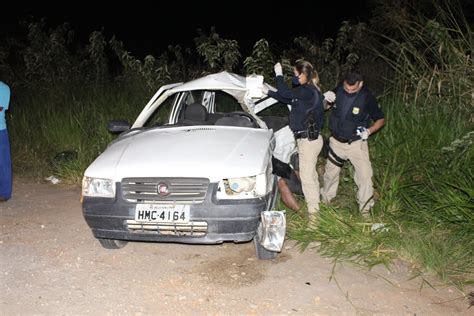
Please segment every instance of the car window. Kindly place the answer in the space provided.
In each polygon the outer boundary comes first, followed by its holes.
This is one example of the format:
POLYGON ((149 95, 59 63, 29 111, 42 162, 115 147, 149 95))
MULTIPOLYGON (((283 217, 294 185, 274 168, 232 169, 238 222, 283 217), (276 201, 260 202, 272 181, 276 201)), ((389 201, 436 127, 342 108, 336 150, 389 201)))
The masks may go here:
POLYGON ((163 125, 167 123, 168 123, 169 118, 172 108, 176 95, 172 95, 165 100, 153 113, 149 118, 144 125, 144 127, 154 127, 163 125))
POLYGON ((234 97, 224 92, 220 91, 216 91, 215 94, 215 112, 220 112, 225 113, 230 112, 243 111, 242 107, 234 97))
POLYGON ((273 129, 275 132, 288 125, 289 111, 288 106, 283 103, 279 102, 272 105, 261 111, 257 114, 267 125, 268 129, 273 129))
POLYGON ((258 116, 266 116, 283 117, 287 117, 289 114, 289 110, 288 105, 285 104, 281 102, 279 102, 270 106, 263 110, 258 113, 258 116))

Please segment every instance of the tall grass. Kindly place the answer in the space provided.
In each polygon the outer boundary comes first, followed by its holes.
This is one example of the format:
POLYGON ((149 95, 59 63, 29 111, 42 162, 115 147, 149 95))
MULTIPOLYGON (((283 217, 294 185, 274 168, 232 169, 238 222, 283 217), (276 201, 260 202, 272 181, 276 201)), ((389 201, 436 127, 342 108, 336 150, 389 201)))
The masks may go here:
POLYGON ((377 200, 370 219, 361 218, 355 200, 356 187, 352 179, 352 166, 346 165, 342 171, 338 196, 330 206, 323 205, 316 226, 309 226, 296 215, 290 216, 289 237, 296 240, 303 249, 315 241, 320 243, 319 249, 321 254, 339 260, 349 261, 370 267, 376 264, 389 265, 394 258, 400 258, 412 262, 418 271, 436 274, 445 282, 453 282, 460 286, 474 281, 474 188, 473 184, 474 146, 474 133, 465 112, 446 106, 436 106, 424 111, 416 107, 407 107, 401 102, 385 102, 384 107, 388 123, 384 129, 370 139, 370 145, 377 200), (372 223, 383 223, 385 228, 374 231, 372 223))
POLYGON ((341 184, 338 197, 330 207, 323 206, 316 227, 308 227, 297 217, 291 216, 289 236, 297 240, 303 248, 313 241, 319 241, 321 253, 337 260, 345 260, 369 266, 379 263, 388 264, 394 258, 401 258, 411 262, 420 273, 427 272, 438 275, 444 282, 451 282, 460 287, 474 282, 474 177, 474 137, 472 115, 474 103, 474 70, 472 56, 474 35, 455 1, 443 3, 433 2, 436 18, 428 18, 423 15, 400 15, 393 26, 393 38, 375 32, 384 48, 376 50, 376 54, 392 69, 393 75, 387 82, 388 91, 380 101, 386 114, 387 124, 383 130, 370 138, 370 146, 377 200, 368 224, 359 216, 355 200, 355 186, 351 179, 352 167, 346 165, 341 175, 341 184), (366 228, 372 223, 383 223, 384 228, 374 231, 366 228))
MULTIPOLYGON (((422 14, 393 17, 391 37, 372 31, 380 45, 374 51, 392 72, 386 83, 387 91, 380 100, 388 122, 382 131, 370 137, 370 150, 374 173, 376 203, 369 220, 360 216, 355 197, 357 189, 353 181, 353 169, 348 163, 342 170, 338 196, 330 206, 323 205, 316 225, 308 227, 306 220, 289 210, 289 237, 296 240, 304 249, 316 241, 322 255, 370 267, 380 263, 389 266, 394 258, 406 259, 421 272, 435 273, 444 281, 461 286, 474 282, 474 273, 473 144, 474 69, 472 57, 474 36, 466 20, 451 0, 441 5, 434 1, 437 16, 428 18, 422 14), (374 223, 383 223, 383 227, 377 229, 374 223)), ((113 138, 106 130, 107 121, 116 118, 133 120, 156 88, 161 84, 191 78, 208 72, 234 68, 240 56, 237 42, 220 38, 213 29, 209 36, 202 34, 196 40, 197 50, 204 63, 190 63, 191 50, 171 47, 158 58, 149 55, 142 61, 135 58, 114 38, 108 42, 123 68, 122 74, 111 78, 106 74, 105 40, 100 33, 92 33, 84 63, 71 50, 65 36, 67 29, 59 28, 43 35, 41 26, 32 24, 29 30, 29 41, 21 56, 26 63, 17 89, 13 89, 11 109, 8 120, 15 174, 26 174, 40 177, 53 173, 69 182, 78 183, 85 169, 113 138), (74 152, 77 156, 53 164, 60 152, 74 152)), ((303 49, 283 53, 277 57, 264 40, 258 42, 251 56, 244 61, 245 69, 270 75, 272 70, 257 65, 271 65, 274 58, 286 62, 296 56, 315 61, 326 85, 331 86, 340 74, 336 69, 353 69, 362 53, 357 39, 363 29, 344 24, 335 41, 327 40, 319 46, 304 38, 295 38, 295 43, 303 49)), ((5 69, 5 55, 0 48, 0 69, 5 69)), ((15 78, 15 71, 10 67, 10 77, 15 78)))
POLYGON ((384 60, 393 72, 393 77, 388 79, 388 86, 392 95, 399 95, 408 103, 416 105, 428 105, 440 98, 445 100, 458 107, 462 107, 466 110, 472 109, 474 96, 474 69, 472 53, 474 46, 474 38, 471 26, 464 16, 459 1, 454 0, 442 1, 433 1, 433 9, 436 13, 435 18, 429 18, 422 14, 415 15, 400 13, 398 19, 394 19, 392 26, 396 36, 390 37, 372 30, 375 36, 379 37, 382 48, 375 50, 376 56, 384 60))
POLYGON ((8 124, 11 142, 14 170, 16 174, 24 174, 40 177, 53 173, 66 181, 78 183, 86 167, 106 146, 115 137, 106 130, 108 120, 114 119, 126 119, 132 122, 141 110, 149 96, 144 93, 142 95, 135 89, 117 84, 112 84, 103 87, 99 90, 92 86, 82 86, 72 90, 70 86, 57 87, 42 91, 28 91, 23 95, 17 92, 12 98, 12 109, 15 109, 9 120, 8 124), (72 159, 54 162, 60 152, 73 152, 77 155, 72 159))

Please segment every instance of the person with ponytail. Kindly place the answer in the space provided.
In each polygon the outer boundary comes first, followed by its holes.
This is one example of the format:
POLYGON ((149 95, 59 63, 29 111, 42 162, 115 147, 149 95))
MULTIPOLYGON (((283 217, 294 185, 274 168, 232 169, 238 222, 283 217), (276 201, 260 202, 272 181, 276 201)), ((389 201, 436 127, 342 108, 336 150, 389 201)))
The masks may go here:
POLYGON ((262 92, 283 103, 291 105, 291 110, 289 116, 289 125, 294 135, 297 144, 299 160, 299 174, 301 179, 302 189, 308 209, 308 213, 310 221, 314 219, 315 214, 319 211, 320 195, 320 187, 316 167, 317 159, 323 145, 322 137, 319 134, 323 127, 324 119, 323 98, 319 86, 319 77, 310 62, 303 60, 298 60, 293 68, 292 88, 288 87, 284 80, 283 75, 282 67, 280 63, 274 64, 274 69, 276 76, 276 83, 277 91, 268 90, 264 87, 262 92))

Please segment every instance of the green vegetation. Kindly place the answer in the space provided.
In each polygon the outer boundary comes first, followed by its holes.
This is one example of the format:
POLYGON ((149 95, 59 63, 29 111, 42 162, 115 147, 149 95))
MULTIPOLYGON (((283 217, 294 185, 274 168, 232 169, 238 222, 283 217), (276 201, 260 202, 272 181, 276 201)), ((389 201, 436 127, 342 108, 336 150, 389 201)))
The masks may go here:
POLYGON ((474 47, 472 30, 455 6, 435 6, 436 20, 420 15, 405 16, 400 14, 391 26, 392 37, 373 32, 381 41, 372 47, 374 54, 386 62, 390 76, 385 94, 380 100, 387 117, 388 125, 379 133, 370 137, 370 146, 377 195, 371 221, 360 216, 355 203, 356 188, 352 180, 352 168, 346 165, 341 175, 339 195, 330 206, 323 206, 316 225, 308 227, 304 218, 294 213, 290 222, 289 237, 296 240, 303 249, 313 242, 319 242, 321 253, 336 260, 349 261, 369 267, 378 264, 389 265, 394 258, 401 258, 411 263, 419 273, 428 272, 437 275, 441 280, 460 286, 474 283, 474 176, 474 136, 472 116, 474 89, 474 68, 471 54, 474 47), (377 230, 378 224, 384 224, 377 230))
POLYGON ((291 48, 275 48, 265 39, 259 39, 249 57, 242 58, 236 41, 221 38, 213 28, 208 36, 201 30, 195 40, 195 48, 169 47, 156 58, 150 55, 141 60, 134 57, 117 38, 106 39, 100 31, 92 33, 86 46, 73 45, 73 32, 65 25, 46 30, 43 21, 27 23, 28 36, 24 40, 10 41, 0 47, 0 70, 4 81, 12 84, 11 112, 7 114, 15 174, 43 177, 52 173, 72 183, 79 183, 84 170, 114 137, 106 131, 106 123, 112 119, 134 120, 147 101, 162 84, 187 80, 224 69, 242 74, 255 72, 262 74, 271 82, 273 63, 282 59, 285 72, 290 73, 292 62, 301 57, 312 62, 320 74, 323 90, 333 87, 347 70, 357 69, 365 75, 367 85, 382 95, 379 99, 387 118, 387 126, 369 139, 377 196, 371 220, 364 219, 358 214, 351 166, 344 166, 338 196, 330 206, 323 205, 316 224, 308 227, 305 217, 289 211, 289 237, 297 241, 303 249, 316 241, 322 255, 370 267, 379 264, 389 266, 393 259, 400 258, 409 262, 421 273, 428 272, 438 275, 440 279, 461 287, 474 281, 474 256, 473 113, 474 101, 473 32, 457 4, 432 2, 413 12, 400 5, 380 4, 375 8, 378 15, 368 25, 344 23, 336 37, 318 43, 302 37, 295 39, 291 48))
POLYGON ((347 164, 342 170, 338 197, 329 206, 323 205, 316 226, 307 225, 305 218, 288 210, 291 215, 289 237, 296 240, 303 249, 313 242, 319 242, 322 255, 371 267, 377 264, 389 265, 394 258, 401 258, 412 263, 419 273, 427 271, 437 275, 445 282, 453 282, 459 286, 474 282, 474 194, 472 163, 474 159, 474 133, 468 120, 461 114, 454 115, 449 107, 437 107, 429 111, 421 111, 414 106, 406 107, 398 103, 386 103, 384 107, 389 124, 371 140, 371 149, 377 200, 370 219, 363 218, 359 213, 355 198, 357 189, 352 179, 353 168, 347 164), (379 222, 385 226, 376 229, 379 222))

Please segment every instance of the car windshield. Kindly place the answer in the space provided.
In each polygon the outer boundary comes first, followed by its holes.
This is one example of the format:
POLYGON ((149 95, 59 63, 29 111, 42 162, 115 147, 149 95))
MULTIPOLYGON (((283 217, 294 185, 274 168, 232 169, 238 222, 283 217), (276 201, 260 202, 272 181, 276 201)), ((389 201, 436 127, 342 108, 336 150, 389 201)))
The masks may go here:
POLYGON ((228 126, 234 126, 254 128, 259 128, 258 124, 252 116, 244 111, 238 101, 232 96, 222 91, 202 90, 194 90, 190 91, 179 92, 167 98, 150 117, 144 125, 145 128, 163 126, 186 126, 205 125, 228 126))

